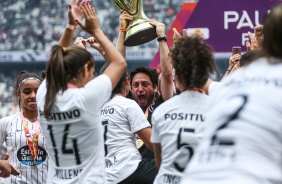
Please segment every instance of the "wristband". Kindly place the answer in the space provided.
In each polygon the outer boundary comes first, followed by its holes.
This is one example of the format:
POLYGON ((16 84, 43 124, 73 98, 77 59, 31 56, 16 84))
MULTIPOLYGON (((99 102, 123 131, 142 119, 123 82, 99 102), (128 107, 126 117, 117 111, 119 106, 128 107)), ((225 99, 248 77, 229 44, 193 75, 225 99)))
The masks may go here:
POLYGON ((70 23, 67 23, 66 28, 74 31, 77 29, 77 26, 69 24, 70 23))
POLYGON ((105 56, 105 52, 103 51, 99 53, 103 56, 105 56))
POLYGON ((120 32, 126 32, 126 28, 120 28, 120 32))
POLYGON ((262 37, 260 36, 255 36, 256 40, 261 40, 262 37))
POLYGON ((163 37, 158 37, 157 40, 158 42, 163 41, 167 41, 167 38, 165 34, 163 37))

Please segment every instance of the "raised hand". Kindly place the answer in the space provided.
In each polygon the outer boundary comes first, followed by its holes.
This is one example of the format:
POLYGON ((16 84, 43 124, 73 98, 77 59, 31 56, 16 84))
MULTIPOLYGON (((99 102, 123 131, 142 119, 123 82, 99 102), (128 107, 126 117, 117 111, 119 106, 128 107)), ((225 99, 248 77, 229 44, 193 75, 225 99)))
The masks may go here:
POLYGON ((120 28, 125 29, 128 27, 129 23, 129 22, 133 20, 133 16, 128 13, 127 11, 121 10, 120 9, 119 24, 120 28))
POLYGON ((156 33, 158 37, 161 37, 165 35, 165 24, 164 24, 153 19, 151 19, 150 22, 151 25, 156 27, 156 33))
POLYGON ((90 2, 86 2, 85 4, 80 7, 83 13, 85 20, 85 24, 84 24, 80 21, 82 20, 76 19, 75 20, 80 27, 92 35, 98 30, 100 30, 100 24, 99 26, 98 18, 94 9, 89 3, 90 2))
POLYGON ((236 67, 239 67, 239 61, 241 58, 242 57, 241 54, 235 54, 231 56, 229 60, 229 67, 234 68, 234 64, 236 67))
POLYGON ((250 31, 249 33, 248 31, 248 37, 249 35, 250 42, 248 41, 247 40, 246 45, 247 51, 255 50, 259 49, 259 46, 257 40, 250 31))
POLYGON ((94 37, 90 37, 86 40, 87 42, 87 44, 88 42, 90 46, 100 52, 100 53, 103 52, 103 49, 96 39, 94 37))
MULTIPOLYGON (((68 6, 69 11, 68 15, 69 19, 69 24, 73 25, 77 25, 76 21, 74 20, 78 19, 76 20, 81 20, 82 16, 83 16, 83 12, 81 11, 80 6, 82 0, 78 0, 76 3, 76 0, 72 0, 71 4, 70 2, 68 6)), ((87 2, 91 2, 89 1, 91 0, 87 1, 87 2)), ((84 3, 86 3, 85 1, 84 3)))
POLYGON ((255 26, 254 30, 255 36, 262 37, 263 31, 263 26, 262 25, 259 25, 255 26))
POLYGON ((182 30, 182 35, 180 35, 180 34, 174 27, 173 30, 174 33, 173 38, 173 43, 176 43, 178 39, 182 37, 183 34, 183 37, 187 37, 188 35, 187 30, 185 29, 182 30))
POLYGON ((74 43, 75 46, 80 47, 84 49, 86 49, 86 44, 87 40, 86 40, 82 37, 77 37, 74 43))

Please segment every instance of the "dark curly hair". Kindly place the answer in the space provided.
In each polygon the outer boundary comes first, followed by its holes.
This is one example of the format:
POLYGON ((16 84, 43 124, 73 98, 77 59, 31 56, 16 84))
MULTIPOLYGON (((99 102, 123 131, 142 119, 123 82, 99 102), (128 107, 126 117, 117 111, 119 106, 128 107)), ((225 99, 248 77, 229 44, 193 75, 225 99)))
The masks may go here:
POLYGON ((132 80, 137 73, 143 73, 149 76, 150 79, 153 85, 153 87, 158 86, 158 74, 156 70, 154 69, 149 68, 145 67, 138 67, 134 69, 130 74, 130 83, 132 87, 132 80))
POLYGON ((210 73, 212 73, 216 66, 214 60, 212 48, 208 44, 204 43, 202 38, 198 36, 192 37, 184 37, 179 39, 171 50, 170 57, 171 55, 172 64, 175 70, 175 74, 181 79, 184 89, 197 88, 202 88, 206 82, 208 78, 210 73))

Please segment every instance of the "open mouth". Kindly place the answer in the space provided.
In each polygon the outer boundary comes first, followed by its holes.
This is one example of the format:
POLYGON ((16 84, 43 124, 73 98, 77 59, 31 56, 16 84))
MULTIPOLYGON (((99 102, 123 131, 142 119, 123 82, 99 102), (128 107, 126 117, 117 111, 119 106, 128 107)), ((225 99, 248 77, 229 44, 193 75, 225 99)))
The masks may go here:
POLYGON ((146 104, 146 96, 144 95, 139 95, 138 98, 140 103, 144 104, 145 102, 146 104))

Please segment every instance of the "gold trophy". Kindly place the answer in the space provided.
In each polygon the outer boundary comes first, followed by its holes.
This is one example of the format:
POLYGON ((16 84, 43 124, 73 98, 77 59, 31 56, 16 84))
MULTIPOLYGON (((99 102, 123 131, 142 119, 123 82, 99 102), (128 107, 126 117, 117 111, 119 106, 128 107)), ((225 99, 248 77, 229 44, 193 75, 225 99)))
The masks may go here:
POLYGON ((124 44, 126 46, 134 46, 143 44, 148 42, 156 38, 157 37, 156 32, 156 28, 150 24, 150 20, 145 14, 143 10, 143 0, 112 0, 112 3, 121 10, 125 10, 126 11, 133 16, 134 16, 133 21, 130 22, 127 28, 126 32, 126 36, 124 44))

